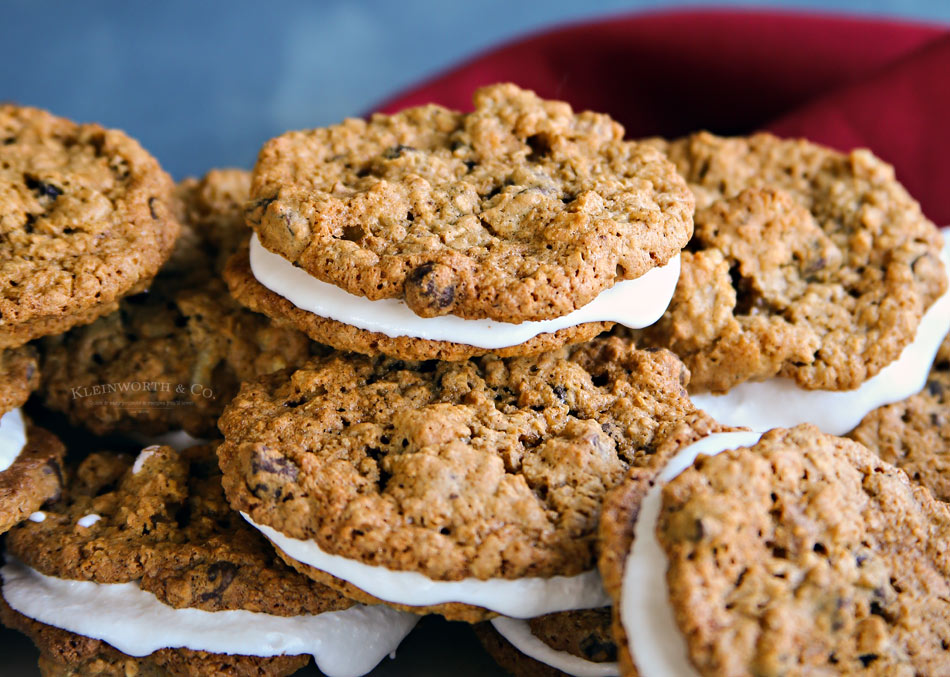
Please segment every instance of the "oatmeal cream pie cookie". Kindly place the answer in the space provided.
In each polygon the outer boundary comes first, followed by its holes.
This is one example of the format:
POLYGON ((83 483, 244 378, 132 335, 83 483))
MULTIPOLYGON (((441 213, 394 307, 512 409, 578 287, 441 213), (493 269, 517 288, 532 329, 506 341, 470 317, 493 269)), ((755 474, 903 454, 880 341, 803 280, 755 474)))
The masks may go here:
POLYGON ((337 348, 409 359, 460 359, 492 352, 501 355, 535 354, 593 337, 616 321, 638 328, 656 321, 670 300, 679 272, 679 253, 692 233, 693 197, 671 163, 652 147, 623 140, 623 127, 604 114, 574 113, 565 102, 546 101, 513 85, 494 85, 475 92, 473 112, 465 114, 432 105, 308 131, 290 132, 265 144, 256 163, 247 218, 255 233, 248 252, 237 255, 226 273, 233 293, 241 302, 337 348))
POLYGON ((45 675, 91 674, 124 676, 133 674, 218 675, 287 675, 309 663, 311 654, 324 674, 333 677, 363 675, 394 650, 418 618, 387 607, 359 605, 332 590, 292 571, 279 560, 268 542, 231 510, 224 498, 213 448, 205 445, 179 453, 166 446, 145 448, 136 459, 105 453, 92 453, 74 470, 62 500, 9 533, 0 610, 4 623, 27 634, 39 647, 45 675))
POLYGON ((950 333, 941 346, 924 388, 918 393, 902 401, 879 408, 868 414, 848 436, 863 444, 885 460, 905 470, 910 478, 928 488, 937 499, 950 503, 950 333))
POLYGON ((873 408, 908 397, 921 389, 939 343, 950 328, 950 295, 946 294, 950 255, 942 246, 939 232, 895 178, 893 169, 864 149, 844 154, 801 140, 781 140, 765 133, 745 138, 723 138, 701 133, 666 144, 659 142, 696 194, 695 233, 682 258, 682 275, 670 307, 660 321, 637 335, 639 344, 669 347, 685 361, 693 376, 689 390, 697 404, 722 422, 763 430, 810 421, 828 433, 845 434, 873 408))
POLYGON ((414 362, 340 354, 317 359, 300 369, 278 372, 243 386, 218 423, 227 441, 218 449, 228 500, 272 541, 291 565, 359 600, 378 600, 419 613, 438 612, 454 620, 480 621, 497 613, 525 619, 557 611, 600 607, 605 603, 595 565, 595 534, 602 498, 630 465, 651 462, 658 438, 681 427, 707 427, 712 421, 693 408, 684 389, 689 374, 672 353, 636 351, 630 342, 613 338, 565 348, 536 357, 504 358, 489 356, 465 362, 414 362))
POLYGON ((214 170, 199 181, 190 178, 179 186, 179 204, 184 216, 183 232, 169 263, 160 271, 150 291, 123 299, 117 312, 61 336, 46 338, 42 343, 44 381, 42 393, 46 406, 68 414, 71 421, 101 435, 117 431, 147 437, 181 430, 196 437, 215 436, 217 418, 242 381, 306 361, 315 347, 305 335, 291 328, 276 327, 264 316, 245 310, 232 299, 218 273, 227 257, 245 242, 250 232, 243 223, 243 205, 246 200, 251 175, 243 170, 214 170))
POLYGON ((616 658, 617 648, 611 632, 611 612, 609 608, 559 612, 527 620, 498 617, 488 622, 475 625, 474 630, 485 649, 500 666, 516 677, 615 677, 620 674, 616 658))
POLYGON ((61 490, 63 447, 54 435, 30 423, 19 408, 38 384, 39 376, 35 351, 29 345, 14 349, 0 350, 0 533, 4 533, 27 517, 45 503, 58 497, 61 490))
POLYGON ((615 631, 622 674, 642 677, 807 674, 934 675, 946 672, 950 625, 946 601, 950 593, 950 562, 944 537, 950 527, 950 508, 910 482, 906 474, 853 441, 824 434, 809 424, 790 429, 713 435, 680 450, 657 477, 633 470, 606 499, 601 527, 602 549, 600 567, 616 613, 615 631))
POLYGON ((57 334, 115 310, 119 298, 144 289, 171 251, 180 227, 171 209, 173 183, 156 162, 138 143, 121 132, 90 124, 79 125, 39 109, 0 104, 0 349, 17 346, 44 335, 57 334))

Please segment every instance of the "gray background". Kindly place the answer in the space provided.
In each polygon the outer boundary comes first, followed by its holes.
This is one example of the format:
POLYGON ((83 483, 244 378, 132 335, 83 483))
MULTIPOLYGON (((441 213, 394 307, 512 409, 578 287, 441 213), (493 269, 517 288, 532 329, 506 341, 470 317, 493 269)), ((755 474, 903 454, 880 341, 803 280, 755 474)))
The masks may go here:
MULTIPOLYGON (((251 2, 247 0, 206 2, 44 2, 8 0, 0 4, 0 99, 44 107, 69 118, 123 128, 138 138, 176 178, 200 174, 215 166, 250 166, 261 142, 288 129, 318 126, 364 112, 393 93, 509 39, 567 22, 630 11, 689 6, 722 6, 722 2, 665 2, 661 0, 610 0, 522 2, 498 0, 464 2, 409 0, 251 2)), ((402 647, 396 660, 384 662, 375 675, 480 675, 501 674, 479 649, 467 627, 427 619, 402 647)), ((851 13, 950 23, 950 0, 782 0, 742 4, 746 7, 803 8, 822 12, 851 13)), ((36 675, 35 653, 28 640, 10 631, 0 631, 0 675, 36 675)))
MULTIPOLYGON (((659 0, 609 0, 521 2, 514 0, 455 1, 405 0, 251 2, 247 0, 204 2, 47 2, 7 0, 0 7, 0 99, 45 107, 70 118, 123 128, 141 141, 176 178, 202 173, 214 166, 249 166, 263 141, 286 130, 336 122, 346 115, 359 115, 389 95, 508 39, 566 22, 629 11, 689 6, 722 6, 722 2, 674 2, 659 0)), ((950 0, 775 0, 741 5, 748 7, 806 8, 814 11, 857 13, 950 23, 950 0)))

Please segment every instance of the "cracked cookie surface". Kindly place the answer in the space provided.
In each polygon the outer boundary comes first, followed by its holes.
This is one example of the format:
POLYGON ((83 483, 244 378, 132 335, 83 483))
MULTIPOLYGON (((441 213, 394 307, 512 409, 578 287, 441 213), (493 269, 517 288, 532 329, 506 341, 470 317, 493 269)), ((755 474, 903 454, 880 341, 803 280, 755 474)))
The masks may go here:
POLYGON ((247 195, 250 173, 239 170, 214 170, 201 180, 185 180, 177 190, 186 225, 169 263, 161 270, 149 292, 125 298, 116 312, 61 336, 47 338, 42 342, 43 364, 47 375, 42 390, 46 406, 66 413, 72 421, 98 434, 120 431, 151 435, 181 429, 197 436, 214 435, 218 416, 244 380, 306 361, 314 347, 303 333, 273 325, 265 316, 247 311, 232 299, 218 273, 228 256, 251 235, 243 222, 243 204, 247 195))
POLYGON ((950 503, 950 335, 942 343, 924 388, 921 392, 902 401, 876 409, 868 414, 848 436, 863 444, 886 461, 903 469, 912 480, 928 488, 937 499, 950 503))
POLYGON ((801 140, 782 140, 766 134, 729 139, 701 133, 672 142, 657 141, 687 180, 696 196, 695 233, 682 258, 682 276, 669 309, 657 324, 636 334, 641 343, 666 347, 677 353, 692 371, 691 392, 724 392, 743 381, 785 376, 807 389, 844 390, 855 388, 893 361, 913 339, 921 316, 947 287, 947 274, 939 258, 941 243, 939 232, 895 178, 893 169, 864 149, 844 154, 801 140))
POLYGON ((0 347, 14 347, 40 336, 61 332, 77 324, 88 323, 103 313, 110 312, 119 298, 145 287, 169 254, 180 227, 171 209, 173 183, 154 160, 138 143, 121 132, 90 124, 79 125, 41 110, 7 104, 0 108, 0 347))
POLYGON ((702 416, 684 395, 688 374, 672 353, 636 351, 629 342, 614 338, 564 349, 534 358, 483 358, 460 363, 403 361, 338 354, 315 360, 302 369, 276 373, 244 386, 219 423, 227 441, 218 449, 227 495, 235 508, 293 538, 314 541, 324 552, 399 571, 416 571, 436 580, 486 579, 579 574, 594 567, 596 526, 603 496, 629 465, 651 463, 657 438, 702 416))
POLYGON ((333 127, 286 133, 263 146, 255 169, 248 220, 266 247, 321 280, 368 299, 400 298, 420 317, 446 315, 517 323, 559 317, 581 307, 618 281, 635 278, 667 262, 683 248, 692 230, 693 197, 669 161, 650 146, 623 140, 623 128, 607 116, 588 112, 575 114, 565 102, 545 101, 512 85, 494 85, 475 92, 473 113, 464 114, 434 106, 409 109, 391 116, 376 114, 368 121, 351 119, 333 127))

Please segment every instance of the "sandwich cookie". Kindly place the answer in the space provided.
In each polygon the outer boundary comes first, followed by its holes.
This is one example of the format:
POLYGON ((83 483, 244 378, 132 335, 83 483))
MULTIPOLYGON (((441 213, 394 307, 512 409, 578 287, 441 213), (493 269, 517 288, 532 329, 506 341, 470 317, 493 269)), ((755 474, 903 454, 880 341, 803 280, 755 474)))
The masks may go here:
POLYGON ((219 422, 226 441, 218 449, 228 501, 269 538, 292 566, 358 600, 381 600, 398 608, 474 622, 499 614, 523 619, 563 610, 596 608, 606 603, 595 567, 595 532, 602 498, 629 466, 652 459, 656 438, 674 429, 716 425, 690 404, 684 389, 689 374, 671 353, 636 351, 630 343, 614 337, 529 358, 486 357, 466 362, 406 362, 385 358, 333 355, 313 361, 303 368, 276 373, 244 385, 219 422))
POLYGON ((241 216, 251 176, 242 170, 215 170, 200 180, 186 180, 177 190, 185 228, 171 259, 161 271, 148 292, 123 299, 119 311, 88 325, 42 341, 44 379, 42 396, 48 407, 66 413, 71 422, 100 435, 123 431, 146 443, 148 436, 187 433, 183 446, 197 438, 216 437, 216 422, 226 404, 236 393, 241 381, 306 361, 315 345, 297 330, 276 327, 265 317, 242 308, 230 296, 218 273, 226 258, 245 242, 249 234, 241 216))
POLYGON ((40 650, 45 674, 74 674, 287 675, 308 664, 312 654, 320 670, 330 677, 363 675, 394 650, 418 618, 386 607, 362 606, 284 566, 267 542, 226 505, 212 446, 178 452, 166 447, 145 448, 136 459, 104 453, 91 454, 76 469, 63 499, 9 534, 7 563, 3 568, 3 622, 30 635, 40 650))
POLYGON ((171 251, 180 226, 171 208, 173 183, 154 160, 138 143, 121 132, 90 124, 80 125, 41 110, 7 104, 0 106, 0 299, 0 348, 16 347, 40 336, 60 333, 114 311, 120 298, 145 289, 171 251))
POLYGON ((61 490, 63 447, 57 438, 47 431, 31 424, 19 408, 27 399, 39 382, 39 373, 36 354, 32 347, 26 346, 14 349, 0 350, 0 533, 4 533, 16 524, 24 520, 45 503, 58 497, 61 490))
POLYGON ((636 336, 641 344, 667 347, 683 358, 693 375, 690 388, 696 404, 724 423, 764 430, 808 421, 833 434, 845 434, 873 409, 920 391, 940 341, 950 328, 950 298, 947 294, 948 251, 941 252, 941 235, 895 178, 893 169, 863 149, 844 154, 800 140, 781 140, 766 134, 743 138, 722 138, 702 133, 663 145, 696 194, 695 234, 682 256, 683 272, 671 306, 659 322, 636 336))
POLYGON ((609 608, 555 613, 527 620, 498 617, 489 622, 476 625, 474 629, 486 651, 509 673, 518 677, 615 677, 620 673, 616 658, 616 645, 612 637, 609 608))
POLYGON ((671 163, 651 146, 623 140, 623 128, 607 116, 588 112, 575 114, 566 103, 544 100, 513 85, 494 85, 475 92, 473 113, 464 114, 432 105, 314 130, 287 133, 265 144, 255 167, 247 218, 256 235, 225 271, 232 293, 244 304, 305 332, 313 339, 341 349, 412 359, 459 360, 486 353, 509 355, 534 354, 591 338, 618 321, 638 328, 652 323, 664 312, 679 275, 679 253, 692 233, 693 197, 671 163))
POLYGON ((746 432, 712 435, 680 450, 658 475, 633 470, 607 499, 601 529, 603 544, 600 567, 613 602, 621 674, 643 677, 678 675, 878 674, 885 675, 940 674, 945 667, 950 621, 944 600, 950 592, 950 564, 943 536, 950 524, 950 510, 923 488, 912 486, 906 475, 855 442, 823 434, 810 424, 761 434, 746 432))
POLYGON ((903 469, 913 481, 927 487, 937 499, 950 503, 950 334, 943 341, 924 387, 920 392, 902 401, 879 408, 868 414, 848 436, 864 445, 883 459, 903 469))

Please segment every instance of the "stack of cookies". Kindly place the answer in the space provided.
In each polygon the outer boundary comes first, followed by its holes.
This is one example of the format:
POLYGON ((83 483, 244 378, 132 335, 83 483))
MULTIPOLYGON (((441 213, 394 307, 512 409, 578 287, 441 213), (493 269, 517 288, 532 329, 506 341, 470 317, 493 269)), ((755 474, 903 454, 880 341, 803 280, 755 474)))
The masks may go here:
POLYGON ((866 151, 847 153, 770 136, 627 140, 616 121, 505 84, 478 89, 469 114, 428 106, 278 137, 264 145, 253 171, 217 170, 174 186, 152 158, 125 135, 12 106, 2 109, 0 248, 0 463, 0 528, 8 530, 0 618, 37 643, 43 675, 286 675, 314 660, 329 677, 367 674, 429 613, 468 624, 497 663, 514 675, 950 674, 949 598, 950 394, 950 259, 937 230, 882 162, 866 151), (54 426, 64 445, 29 418, 54 426))

